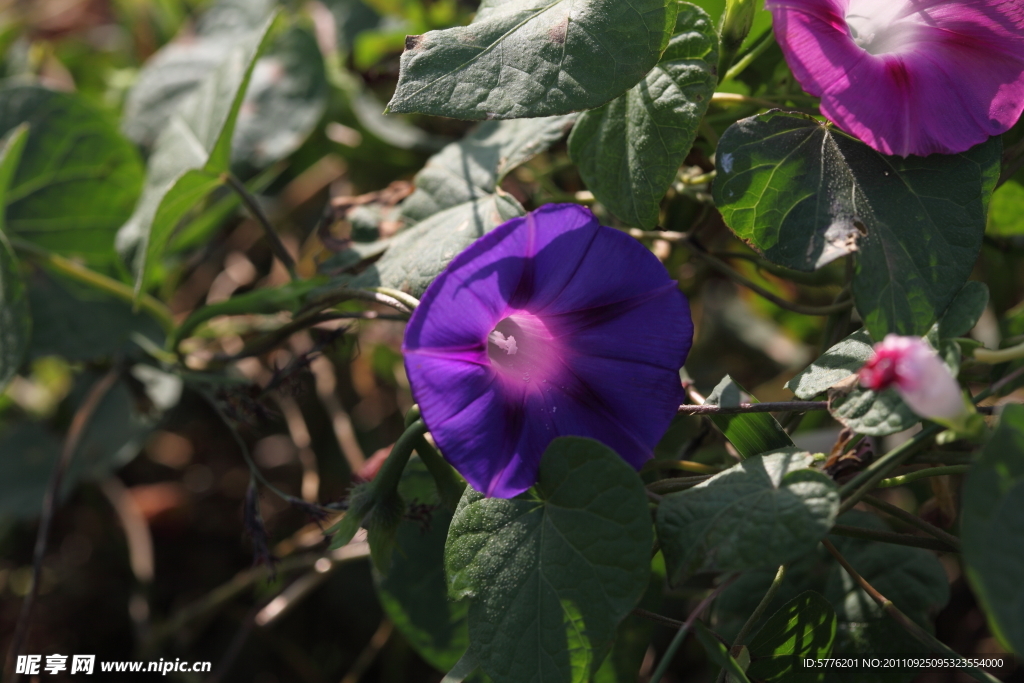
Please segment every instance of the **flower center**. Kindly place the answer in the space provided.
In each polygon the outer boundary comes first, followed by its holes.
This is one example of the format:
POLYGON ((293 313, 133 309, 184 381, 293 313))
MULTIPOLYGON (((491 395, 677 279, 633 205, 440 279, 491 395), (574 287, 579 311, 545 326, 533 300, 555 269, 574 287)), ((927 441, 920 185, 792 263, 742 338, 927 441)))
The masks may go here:
POLYGON ((916 12, 906 12, 908 0, 851 0, 845 18, 852 38, 856 44, 871 55, 899 52, 911 45, 920 25, 914 18, 918 16, 916 12))
POLYGON ((556 344, 544 323, 538 317, 524 313, 517 313, 502 319, 488 335, 487 353, 492 366, 507 379, 513 379, 519 382, 544 381, 557 363, 556 344))

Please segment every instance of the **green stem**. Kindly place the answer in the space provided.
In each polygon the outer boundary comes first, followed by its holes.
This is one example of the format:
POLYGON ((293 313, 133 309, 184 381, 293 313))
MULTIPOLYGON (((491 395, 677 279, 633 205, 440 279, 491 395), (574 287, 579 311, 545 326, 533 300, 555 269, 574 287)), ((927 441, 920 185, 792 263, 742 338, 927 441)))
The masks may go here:
POLYGON ((643 471, 659 470, 668 469, 692 472, 698 474, 716 474, 723 470, 719 467, 693 461, 683 460, 649 460, 643 467, 643 471))
POLYGON ((895 505, 869 495, 863 498, 863 502, 879 510, 908 525, 916 528, 949 545, 959 551, 961 550, 961 540, 957 537, 944 531, 913 514, 895 505))
POLYGON ((972 401, 976 406, 982 401, 994 395, 998 396, 1003 388, 1009 383, 1020 377, 1024 372, 1024 367, 1020 367, 1009 373, 980 392, 976 395, 972 397, 972 401))
POLYGON ((924 548, 942 552, 953 553, 959 552, 959 549, 932 538, 925 538, 918 536, 845 525, 833 525, 829 533, 836 535, 899 545, 924 548))
MULTIPOLYGON (((54 270, 75 280, 112 295, 119 299, 132 304, 136 303, 135 292, 133 288, 123 283, 89 269, 71 260, 48 251, 32 243, 16 238, 11 238, 10 242, 18 252, 39 264, 47 266, 54 270)), ((154 317, 167 333, 175 328, 175 323, 169 308, 151 295, 143 294, 136 299, 138 307, 154 317)))
POLYGON ((677 410, 677 414, 684 415, 723 415, 772 412, 788 412, 821 411, 829 409, 826 401, 781 401, 779 402, 749 403, 742 403, 731 406, 722 406, 705 404, 699 405, 683 404, 677 410))
POLYGON ((974 350, 972 355, 973 359, 979 362, 989 364, 996 364, 1020 359, 1024 357, 1024 344, 998 350, 993 350, 982 348, 978 348, 974 350))
POLYGON ((345 301, 354 299, 380 303, 406 314, 410 314, 411 310, 406 304, 390 295, 375 291, 360 289, 352 289, 345 287, 340 287, 335 289, 331 289, 309 299, 300 313, 304 313, 314 309, 323 310, 345 301))
POLYGON ((647 486, 648 491, 657 494, 662 495, 691 488, 709 479, 715 475, 698 475, 698 476, 663 479, 652 483, 647 486))
POLYGON ((753 282, 708 251, 687 233, 672 231, 646 231, 633 228, 626 231, 636 239, 652 238, 687 244, 693 254, 703 259, 715 269, 783 309, 806 315, 824 316, 849 309, 853 306, 852 298, 849 298, 849 287, 844 287, 836 298, 835 303, 825 306, 809 306, 787 301, 753 282))
POLYGON ((769 30, 764 38, 740 59, 730 68, 725 73, 721 80, 723 82, 735 78, 753 62, 758 57, 762 54, 774 44, 775 40, 773 31, 769 30))
POLYGON ((372 291, 389 296, 399 301, 405 305, 412 311, 419 305, 420 301, 411 295, 396 289, 385 287, 368 288, 372 291))
POLYGON ((282 344, 296 332, 331 319, 331 317, 318 313, 318 314, 302 317, 260 336, 245 344, 242 350, 233 355, 221 354, 216 355, 207 369, 213 369, 238 360, 267 353, 282 344))
POLYGON ((374 494, 375 500, 381 500, 386 495, 396 490, 401 476, 418 441, 428 431, 422 419, 414 420, 398 439, 373 481, 374 494))
POLYGON ((839 514, 850 510, 865 496, 876 487, 881 480, 910 457, 931 438, 940 432, 943 428, 936 424, 930 424, 912 438, 881 457, 840 488, 840 495, 846 499, 840 507, 839 514))
POLYGON ((974 461, 974 457, 972 453, 968 451, 926 451, 919 454, 909 462, 913 464, 928 463, 946 465, 969 465, 974 461))
MULTIPOLYGON (((935 651, 959 658, 959 654, 940 641, 908 617, 860 575, 827 539, 823 539, 822 543, 855 582, 896 622, 915 638, 935 651)), ((997 679, 983 670, 973 667, 960 667, 972 675, 975 679, 984 683, 999 683, 997 679)))
POLYGON ((719 594, 739 577, 738 573, 722 583, 706 596, 678 630, 670 643, 657 667, 649 680, 655 682, 660 682, 667 672, 672 659, 696 620, 719 594))
POLYGON ((660 624, 666 626, 677 629, 682 627, 684 623, 678 620, 670 618, 660 614, 644 609, 638 607, 633 609, 632 613, 640 617, 660 624))
POLYGON ((719 104, 752 104, 764 108, 776 108, 778 104, 770 100, 743 95, 738 93, 717 92, 712 95, 711 102, 719 104))
POLYGON ((1024 367, 1019 367, 1006 375, 972 398, 972 401, 977 405, 983 400, 993 395, 999 396, 1004 388, 1009 384, 1017 379, 1024 374, 1024 367))
POLYGON ((263 228, 273 253, 282 263, 290 275, 291 280, 297 280, 298 276, 295 262, 280 238, 271 221, 256 197, 252 195, 242 182, 234 174, 227 173, 223 175, 224 181, 236 192, 257 221, 263 228))
MULTIPOLYGON (((383 514, 385 519, 390 516, 401 503, 397 490, 403 472, 418 442, 428 430, 420 418, 412 421, 395 443, 373 481, 354 490, 350 498, 348 510, 342 518, 327 531, 334 536, 331 545, 332 549, 343 546, 351 541, 360 526, 366 524, 369 531, 374 528, 374 519, 379 509, 383 514)), ((383 531, 387 534, 389 526, 384 526, 383 531)))
POLYGON ((454 510, 462 496, 466 486, 451 466, 427 440, 424 436, 420 436, 415 443, 415 450, 433 477, 442 503, 450 510, 454 510))
POLYGON ((414 404, 407 413, 404 419, 404 428, 407 429, 415 422, 421 418, 421 412, 418 404, 414 404))
POLYGON ((840 283, 830 271, 816 271, 809 273, 794 270, 771 263, 753 254, 734 251, 718 251, 711 254, 721 259, 741 259, 750 262, 760 271, 765 271, 771 274, 798 284, 810 286, 825 286, 839 284, 846 285, 846 280, 840 283))
POLYGON ((965 474, 970 470, 970 465, 950 465, 946 466, 925 469, 898 476, 885 479, 878 482, 878 488, 886 488, 904 485, 912 482, 931 477, 946 475, 958 475, 965 474))
POLYGON ((785 564, 779 566, 777 573, 772 583, 769 587, 766 593, 756 608, 744 624, 734 640, 733 647, 742 646, 758 621, 763 615, 774 599, 781 587, 786 573, 787 565, 785 564))

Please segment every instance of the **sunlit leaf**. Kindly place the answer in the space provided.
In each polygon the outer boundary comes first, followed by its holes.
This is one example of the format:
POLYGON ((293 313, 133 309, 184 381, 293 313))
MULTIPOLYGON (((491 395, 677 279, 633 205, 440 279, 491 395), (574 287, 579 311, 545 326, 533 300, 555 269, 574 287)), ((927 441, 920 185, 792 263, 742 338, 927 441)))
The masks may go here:
POLYGON ((24 121, 31 125, 21 162, 8 189, 6 219, 8 236, 31 241, 52 252, 78 257, 101 266, 108 266, 117 258, 112 244, 118 229, 130 215, 142 185, 143 167, 137 151, 118 131, 110 120, 76 94, 56 92, 34 85, 19 85, 0 89, 0 136, 24 121))
POLYGON ((839 507, 839 496, 835 485, 828 476, 809 467, 812 461, 810 455, 794 448, 747 459, 693 488, 665 496, 658 509, 657 520, 658 535, 669 569, 669 579, 677 583, 694 574, 705 571, 737 571, 785 563, 811 551, 832 526, 839 507))
MULTIPOLYGON (((303 142, 322 115, 327 101, 328 87, 322 55, 311 30, 294 24, 274 39, 257 62, 235 129, 231 153, 232 162, 262 167, 287 156, 303 142)), ((122 126, 126 134, 140 146, 151 148, 176 111, 202 83, 205 78, 228 58, 232 51, 258 33, 276 4, 265 0, 220 0, 203 15, 195 34, 168 44, 152 56, 143 67, 126 100, 122 126)))
POLYGON ((797 683, 810 683, 824 680, 826 672, 822 669, 804 666, 802 659, 808 658, 818 660, 829 656, 834 644, 837 620, 834 609, 821 595, 813 591, 806 591, 788 602, 772 615, 749 644, 751 663, 747 673, 757 681, 778 681, 797 683))
MULTIPOLYGON (((768 413, 740 413, 728 415, 711 414, 711 419, 738 451, 741 457, 746 458, 780 448, 786 448, 794 445, 792 440, 775 418, 768 413)), ((734 406, 744 402, 757 403, 757 399, 748 394, 731 377, 726 376, 707 397, 705 405, 734 406)))
POLYGON ((558 115, 601 106, 635 85, 658 61, 675 25, 677 0, 484 0, 472 24, 408 37, 402 57, 398 87, 387 109, 395 113, 416 112, 465 119, 519 118, 558 115))
MULTIPOLYGON (((855 375, 873 354, 873 341, 865 328, 853 333, 826 351, 807 368, 792 378, 786 385, 799 399, 810 400, 827 392, 830 412, 839 422, 859 433, 874 436, 883 436, 909 429, 921 420, 902 399, 893 386, 877 393, 860 385, 855 375)), ((984 309, 988 298, 987 288, 982 283, 968 282, 962 288, 928 337, 929 343, 937 346, 951 372, 955 377, 959 369, 960 349, 950 339, 963 333, 974 325, 984 309)))
POLYGON ((538 487, 514 499, 487 498, 468 488, 455 513, 445 553, 447 577, 452 598, 471 598, 469 611, 470 651, 485 672, 498 683, 582 683, 589 680, 609 649, 618 622, 637 604, 648 583, 652 533, 643 484, 632 468, 610 449, 594 441, 575 438, 557 438, 542 457, 538 487))
POLYGON ((743 667, 733 656, 729 647, 713 634, 703 621, 698 619, 694 623, 694 632, 711 661, 729 673, 729 683, 751 683, 747 677, 743 667))
POLYGON ((1010 179, 993 194, 990 210, 988 215, 987 232, 991 235, 999 237, 1011 237, 1024 234, 1024 180, 1020 176, 1010 179))
MULTIPOLYGON (((872 599, 851 580, 844 570, 820 544, 816 549, 791 563, 778 593, 769 610, 775 610, 807 590, 812 590, 823 595, 836 612, 837 626, 833 652, 837 655, 867 656, 871 657, 924 655, 929 651, 882 611, 872 599)), ((901 610, 921 625, 928 625, 930 618, 949 601, 949 586, 943 566, 934 553, 921 549, 833 535, 830 540, 858 572, 901 610)), ((777 567, 748 571, 723 593, 716 606, 716 622, 723 636, 730 638, 754 610, 775 576, 777 567)), ((827 679, 851 683, 904 683, 916 677, 917 669, 908 668, 831 671, 827 679)), ((893 531, 874 514, 852 510, 838 518, 837 523, 883 531, 893 531)))
POLYGON ((940 319, 937 332, 940 339, 954 339, 968 334, 978 322, 985 310, 989 300, 989 287, 982 282, 968 281, 952 301, 940 319))
POLYGON ((506 175, 518 166, 546 149, 563 137, 576 118, 575 114, 531 119, 485 122, 458 142, 450 144, 428 160, 425 166, 414 178, 416 191, 403 201, 401 207, 402 216, 413 221, 421 221, 447 208, 493 195, 506 175))
POLYGON ((776 263, 799 270, 812 270, 850 253, 858 254, 852 294, 871 336, 878 340, 887 333, 924 334, 966 282, 980 249, 988 202, 999 174, 1000 144, 998 136, 961 154, 903 158, 884 156, 832 126, 806 116, 772 112, 736 122, 722 137, 717 153, 718 174, 713 187, 715 201, 727 224, 776 263))
POLYGON ((660 201, 671 184, 692 145, 717 83, 718 41, 714 26, 704 10, 683 1, 680 7, 673 38, 657 66, 629 91, 600 108, 583 113, 570 136, 569 150, 583 180, 599 201, 627 224, 650 229, 657 225, 660 201))

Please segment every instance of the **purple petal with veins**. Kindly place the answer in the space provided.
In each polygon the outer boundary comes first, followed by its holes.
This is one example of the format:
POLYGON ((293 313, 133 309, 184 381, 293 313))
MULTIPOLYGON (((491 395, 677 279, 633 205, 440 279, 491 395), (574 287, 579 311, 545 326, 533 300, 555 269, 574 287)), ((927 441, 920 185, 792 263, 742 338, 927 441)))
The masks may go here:
POLYGON ((411 387, 425 422, 444 456, 474 488, 490 496, 513 497, 535 484, 541 456, 552 440, 560 436, 589 436, 611 447, 636 468, 641 466, 667 428, 684 397, 678 374, 690 349, 693 329, 688 302, 655 256, 625 233, 600 225, 588 209, 576 205, 548 205, 496 228, 458 255, 426 291, 407 328, 403 349, 411 387))

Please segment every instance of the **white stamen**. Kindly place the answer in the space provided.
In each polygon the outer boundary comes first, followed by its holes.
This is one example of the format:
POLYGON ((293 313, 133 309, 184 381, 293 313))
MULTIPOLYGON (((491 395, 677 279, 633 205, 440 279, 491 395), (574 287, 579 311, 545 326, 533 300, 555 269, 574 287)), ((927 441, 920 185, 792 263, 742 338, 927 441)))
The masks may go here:
POLYGON ((489 341, 494 344, 499 348, 505 351, 509 355, 515 355, 517 352, 517 344, 514 336, 510 335, 507 338, 500 332, 494 329, 489 336, 489 341))

